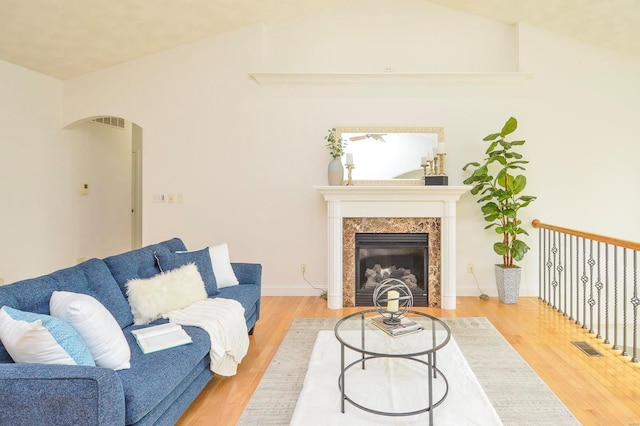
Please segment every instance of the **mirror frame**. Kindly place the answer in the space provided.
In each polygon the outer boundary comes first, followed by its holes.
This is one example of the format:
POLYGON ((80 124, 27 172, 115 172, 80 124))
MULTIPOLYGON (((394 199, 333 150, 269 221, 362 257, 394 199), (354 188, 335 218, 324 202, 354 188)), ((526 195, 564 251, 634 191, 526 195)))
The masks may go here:
MULTIPOLYGON (((389 126, 383 127, 368 126, 364 127, 335 127, 336 138, 342 138, 342 133, 363 133, 367 134, 374 133, 432 133, 437 134, 437 142, 444 142, 444 127, 417 127, 389 126)), ((353 185, 377 185, 384 186, 407 185, 424 185, 424 179, 385 179, 381 180, 352 180, 353 185)))

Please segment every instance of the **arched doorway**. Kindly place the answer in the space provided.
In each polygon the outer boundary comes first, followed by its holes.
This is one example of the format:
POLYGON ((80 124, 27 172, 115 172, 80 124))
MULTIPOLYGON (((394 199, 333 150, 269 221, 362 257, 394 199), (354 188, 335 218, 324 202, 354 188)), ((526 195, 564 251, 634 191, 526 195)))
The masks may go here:
POLYGON ((77 159, 76 163, 79 170, 72 171, 78 177, 82 196, 78 205, 78 225, 80 234, 88 237, 79 239, 79 252, 98 257, 141 247, 142 241, 142 180, 143 132, 141 127, 134 123, 119 117, 101 116, 81 120, 66 128, 72 131, 69 140, 77 159))

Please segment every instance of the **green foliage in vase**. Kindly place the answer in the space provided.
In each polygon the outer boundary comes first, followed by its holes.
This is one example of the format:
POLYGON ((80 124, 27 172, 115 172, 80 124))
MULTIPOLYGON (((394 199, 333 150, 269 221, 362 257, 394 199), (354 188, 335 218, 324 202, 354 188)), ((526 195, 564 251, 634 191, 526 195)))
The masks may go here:
POLYGON ((511 116, 504 125, 500 132, 488 135, 482 140, 490 143, 483 161, 467 163, 463 168, 465 172, 469 167, 472 173, 463 183, 473 186, 471 193, 480 197, 477 202, 481 204, 481 210, 485 220, 490 223, 484 229, 494 228, 496 233, 501 235, 500 241, 496 242, 493 247, 494 251, 503 258, 503 267, 514 267, 514 261, 521 261, 530 248, 520 237, 529 233, 521 227, 522 223, 518 216, 521 209, 529 205, 536 197, 521 194, 527 185, 527 178, 519 172, 525 170, 524 164, 528 164, 521 154, 515 151, 513 147, 522 146, 525 140, 508 141, 504 138, 517 130, 517 120, 511 116))
POLYGON ((346 148, 346 142, 341 138, 336 140, 336 130, 337 129, 333 128, 329 130, 329 134, 323 138, 327 142, 325 146, 329 149, 330 154, 334 159, 342 157, 346 148))

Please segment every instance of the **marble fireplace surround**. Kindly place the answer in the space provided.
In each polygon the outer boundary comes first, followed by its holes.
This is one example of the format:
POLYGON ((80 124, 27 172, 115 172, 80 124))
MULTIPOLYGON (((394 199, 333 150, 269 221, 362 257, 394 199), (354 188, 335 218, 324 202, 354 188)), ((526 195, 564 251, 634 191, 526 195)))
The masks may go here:
POLYGON ((441 218, 380 218, 360 217, 358 218, 343 218, 343 306, 348 307, 355 306, 356 281, 355 274, 355 241, 357 233, 428 233, 428 307, 441 307, 441 272, 440 268, 441 260, 440 234, 441 218))
MULTIPOLYGON (((353 303, 343 295, 348 297, 354 286, 354 273, 347 280, 344 260, 351 251, 345 249, 345 237, 349 238, 354 224, 368 223, 364 218, 379 218, 383 220, 368 222, 381 224, 386 223, 397 232, 415 232, 410 230, 429 224, 435 226, 432 231, 437 231, 439 222, 440 242, 439 283, 432 283, 431 279, 437 279, 432 272, 432 260, 430 254, 429 265, 429 287, 439 288, 440 306, 445 309, 456 309, 456 299, 455 275, 456 267, 456 203, 462 194, 469 190, 469 186, 318 186, 314 188, 322 194, 327 204, 328 258, 328 274, 327 299, 329 309, 339 309, 353 303), (357 220, 344 221, 345 218, 356 218, 357 220), (348 235, 345 231, 345 222, 348 228, 348 235), (424 219, 439 218, 438 221, 424 219), (416 218, 419 220, 406 220, 409 218, 416 218), (410 231, 399 231, 406 228, 410 231)), ((430 252, 434 235, 429 231, 425 231, 430 233, 430 252)), ((373 232, 367 224, 367 232, 373 232)), ((433 300, 430 292, 430 307, 433 300)), ((376 232, 389 232, 382 229, 376 232)))

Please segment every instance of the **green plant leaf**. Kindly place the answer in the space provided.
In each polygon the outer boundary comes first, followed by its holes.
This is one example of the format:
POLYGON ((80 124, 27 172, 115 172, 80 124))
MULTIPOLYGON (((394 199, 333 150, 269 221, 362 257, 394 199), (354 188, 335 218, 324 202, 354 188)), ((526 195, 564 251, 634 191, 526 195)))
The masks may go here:
POLYGON ((529 250, 530 249, 528 245, 521 240, 514 240, 512 244, 512 247, 510 251, 513 258, 517 261, 521 261, 524 257, 524 256, 529 250))
POLYGON ((478 167, 481 165, 477 162, 469 162, 471 163, 467 163, 463 168, 463 171, 467 171, 465 170, 470 166, 478 167))
POLYGON ((523 145, 525 142, 525 140, 519 140, 517 141, 512 141, 511 144, 514 145, 523 145))
POLYGON ((481 210, 485 215, 498 213, 500 211, 498 206, 495 202, 490 202, 481 207, 481 210))
POLYGON ((526 177, 522 175, 517 175, 513 181, 513 183, 512 190, 514 194, 517 194, 521 192, 525 187, 527 182, 526 177))
POLYGON ((516 217, 516 212, 514 209, 510 208, 505 208, 502 213, 506 216, 513 219, 514 218, 516 217))
POLYGON ((503 137, 510 134, 517 129, 517 121, 514 117, 510 117, 505 124, 502 129, 499 135, 503 137))
POLYGON ((496 242, 493 247, 495 252, 499 255, 503 256, 509 253, 509 246, 501 242, 496 242))
POLYGON ((482 140, 485 141, 490 141, 494 140, 502 135, 500 134, 502 133, 495 133, 487 136, 482 140))
POLYGON ((489 154, 490 153, 494 150, 498 143, 499 142, 495 141, 491 143, 489 147, 485 152, 485 154, 489 154))

